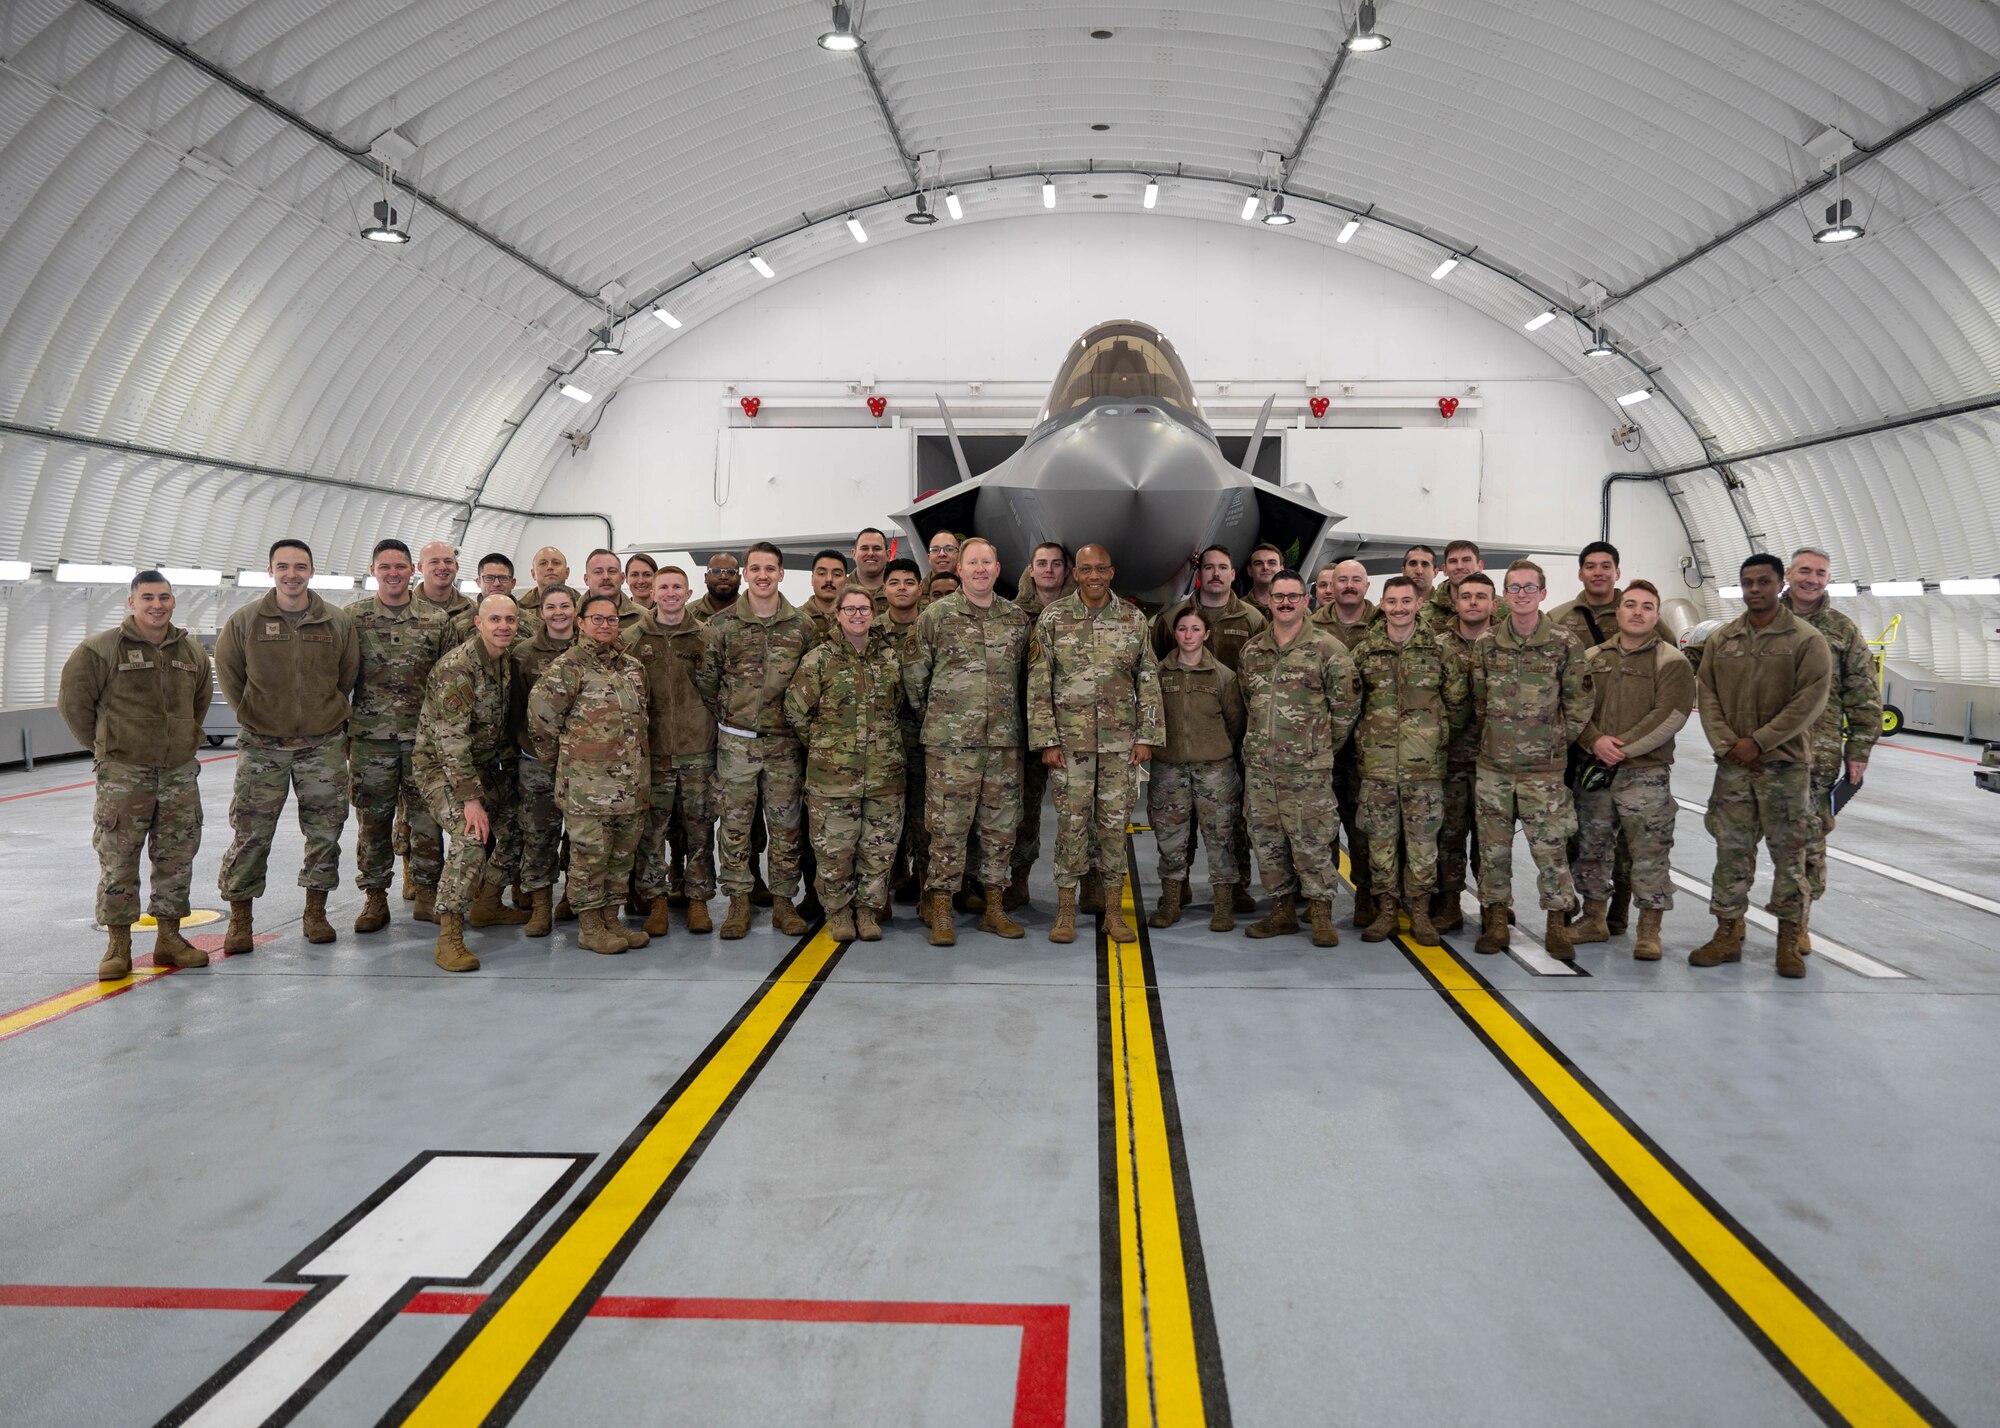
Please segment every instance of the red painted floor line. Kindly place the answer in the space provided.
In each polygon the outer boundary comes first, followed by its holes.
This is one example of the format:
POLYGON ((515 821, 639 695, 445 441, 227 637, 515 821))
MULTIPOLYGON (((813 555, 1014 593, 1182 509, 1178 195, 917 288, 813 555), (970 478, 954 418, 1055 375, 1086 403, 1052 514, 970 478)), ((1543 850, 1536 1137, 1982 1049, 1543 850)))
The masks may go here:
POLYGON ((1916 754, 1976 765, 1980 762, 1978 759, 1900 744, 1884 740, 1876 742, 1875 749, 1916 754))
MULTIPOLYGON (((116 988, 104 990, 97 996, 51 1012, 46 1016, 0 1031, 0 1041, 4 1041, 105 1003, 150 982, 172 975, 183 969, 169 968, 141 981, 136 979, 116 988)), ((101 984, 86 982, 14 1010, 0 1013, 0 1025, 16 1020, 40 1007, 59 1002, 101 984)), ((186 940, 193 946, 209 952, 212 965, 235 955, 222 950, 226 934, 190 934, 186 940)), ((135 969, 151 969, 151 953, 136 955, 133 960, 135 969)), ((254 934, 253 944, 260 945, 277 940, 278 933, 254 934)))
MULTIPOLYGON (((94 787, 94 780, 16 794, 0 796, 0 802, 10 801, 94 787)), ((237 754, 232 753, 201 758, 197 762, 205 764, 237 758, 237 754)))
MULTIPOLYGON (((1018 1327, 1022 1329, 1013 1428, 1061 1428, 1066 1419, 1068 1306, 882 1301, 833 1301, 633 1296, 604 1296, 592 1305, 589 1318, 864 1324, 919 1324, 1018 1327)), ((285 1312, 308 1292, 289 1288, 241 1289, 0 1284, 0 1307, 285 1312)), ((485 1294, 427 1290, 415 1296, 402 1312, 412 1314, 468 1315, 480 1307, 485 1294)))

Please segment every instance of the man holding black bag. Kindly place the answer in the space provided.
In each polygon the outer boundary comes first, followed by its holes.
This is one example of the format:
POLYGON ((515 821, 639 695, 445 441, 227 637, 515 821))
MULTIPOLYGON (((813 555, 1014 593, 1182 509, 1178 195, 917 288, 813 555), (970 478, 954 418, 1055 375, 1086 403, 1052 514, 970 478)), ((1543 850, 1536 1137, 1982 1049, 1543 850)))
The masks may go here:
MULTIPOLYGON (((1550 618, 1573 635, 1586 652, 1618 635, 1617 614, 1623 592, 1619 588, 1621 557, 1616 547, 1604 540, 1587 544, 1579 554, 1578 578, 1583 588, 1577 597, 1551 610, 1550 618)), ((1627 929, 1631 896, 1631 855, 1621 830, 1617 836, 1613 889, 1607 912, 1608 932, 1621 934, 1627 929)), ((1565 779, 1574 794, 1586 751, 1572 747, 1565 779)), ((1583 851, 1579 837, 1572 836, 1565 847, 1573 879, 1579 877, 1583 851)))

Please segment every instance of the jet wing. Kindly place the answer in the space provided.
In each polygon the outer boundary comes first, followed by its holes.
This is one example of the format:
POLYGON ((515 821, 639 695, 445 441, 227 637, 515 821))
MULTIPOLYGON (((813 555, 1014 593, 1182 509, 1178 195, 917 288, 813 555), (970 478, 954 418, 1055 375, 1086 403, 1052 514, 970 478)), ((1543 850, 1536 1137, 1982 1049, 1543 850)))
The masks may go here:
POLYGON ((979 529, 976 516, 980 496, 987 477, 983 475, 935 492, 896 514, 894 518, 910 538, 911 546, 909 553, 925 571, 929 572, 928 549, 930 539, 942 530, 961 536, 979 529))
POLYGON ((1342 517, 1319 504, 1312 494, 1252 477, 1248 479, 1258 508, 1258 540, 1275 545, 1284 556, 1286 567, 1299 570, 1310 583, 1313 568, 1324 560, 1320 553, 1326 542, 1338 538, 1333 528, 1342 517))

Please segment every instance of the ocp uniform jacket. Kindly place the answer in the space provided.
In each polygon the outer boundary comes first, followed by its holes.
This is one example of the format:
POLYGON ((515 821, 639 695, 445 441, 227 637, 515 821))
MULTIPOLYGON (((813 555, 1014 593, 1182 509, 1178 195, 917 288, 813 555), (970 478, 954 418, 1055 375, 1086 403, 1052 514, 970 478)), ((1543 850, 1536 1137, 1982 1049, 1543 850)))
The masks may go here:
POLYGON ((215 664, 221 690, 246 734, 275 739, 313 738, 339 732, 350 717, 349 694, 360 672, 360 648, 357 633, 347 613, 312 593, 300 623, 294 625, 278 607, 275 590, 255 604, 239 610, 225 622, 217 642, 215 664))
POLYGON ((60 678, 59 711, 72 735, 99 760, 159 768, 179 767, 194 757, 200 742, 202 724, 214 696, 210 660, 193 636, 173 625, 158 646, 144 639, 130 616, 118 628, 90 636, 71 653, 60 678))

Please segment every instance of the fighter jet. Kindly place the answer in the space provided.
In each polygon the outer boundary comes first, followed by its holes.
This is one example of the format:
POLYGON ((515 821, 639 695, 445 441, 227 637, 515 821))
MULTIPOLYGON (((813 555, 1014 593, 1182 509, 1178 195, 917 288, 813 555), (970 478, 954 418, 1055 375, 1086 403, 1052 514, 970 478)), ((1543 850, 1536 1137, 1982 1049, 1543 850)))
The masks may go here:
POLYGON ((1270 541, 1301 567, 1311 560, 1338 516, 1306 496, 1250 476, 1272 407, 1267 399, 1241 468, 1224 458, 1178 354, 1158 329, 1132 320, 1092 326, 1069 350, 1034 428, 1018 453, 974 479, 949 412, 938 398, 961 481, 920 501, 895 516, 921 552, 938 530, 979 534, 994 543, 1006 576, 1020 577, 1038 543, 1060 541, 1073 552, 1089 542, 1107 546, 1117 567, 1116 591, 1149 606, 1167 603, 1186 593, 1194 555, 1209 545, 1226 545, 1240 569, 1256 543, 1270 541))

